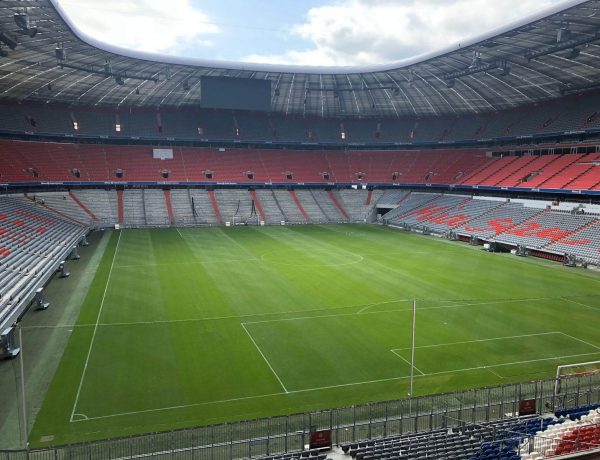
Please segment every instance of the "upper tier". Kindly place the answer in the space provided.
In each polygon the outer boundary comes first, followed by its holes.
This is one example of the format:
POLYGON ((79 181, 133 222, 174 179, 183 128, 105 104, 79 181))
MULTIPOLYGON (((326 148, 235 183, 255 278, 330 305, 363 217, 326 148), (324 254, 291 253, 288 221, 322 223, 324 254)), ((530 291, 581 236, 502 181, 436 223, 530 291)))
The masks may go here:
POLYGON ((62 105, 16 104, 0 104, 0 131, 11 133, 49 134, 60 136, 85 136, 145 139, 205 141, 288 143, 312 143, 345 145, 364 144, 371 145, 400 144, 404 145, 427 144, 444 144, 456 142, 486 142, 498 140, 522 142, 523 137, 591 136, 600 131, 600 92, 583 96, 572 96, 541 104, 534 104, 517 109, 479 115, 452 116, 421 118, 337 118, 297 117, 271 113, 199 109, 152 109, 71 107, 62 105))
POLYGON ((595 153, 596 147, 581 148, 580 153, 513 156, 494 156, 482 149, 442 150, 372 151, 251 149, 240 149, 177 147, 173 149, 173 159, 155 159, 151 146, 88 145, 10 141, 0 141, 0 169, 3 181, 9 184, 88 183, 125 183, 142 182, 168 184, 190 183, 203 184, 241 184, 268 185, 317 184, 418 185, 425 186, 440 185, 461 188, 476 188, 489 187, 501 189, 518 188, 527 191, 544 189, 551 190, 600 191, 600 154, 595 153))

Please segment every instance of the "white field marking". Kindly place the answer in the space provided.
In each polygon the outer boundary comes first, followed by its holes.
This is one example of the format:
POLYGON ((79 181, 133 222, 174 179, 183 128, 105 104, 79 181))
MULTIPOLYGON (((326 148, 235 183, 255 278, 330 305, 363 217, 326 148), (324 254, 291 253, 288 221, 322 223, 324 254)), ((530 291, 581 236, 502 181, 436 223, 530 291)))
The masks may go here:
MULTIPOLYGON (((217 317, 195 318, 167 320, 140 321, 130 322, 98 323, 98 326, 104 326, 106 327, 113 326, 146 325, 159 324, 197 322, 247 318, 258 317, 272 316, 301 313, 342 310, 351 309, 365 306, 365 304, 359 304, 355 305, 334 307, 321 307, 304 310, 296 310, 238 315, 221 316, 217 317)), ((23 329, 42 329, 65 328, 90 327, 95 327, 94 323, 88 324, 64 325, 49 326, 45 325, 35 325, 23 327, 23 329)), ((369 308, 380 304, 400 302, 408 301, 413 299, 396 299, 398 300, 387 301, 378 303, 368 304, 369 308)), ((403 310, 389 310, 394 312, 403 310)), ((323 316, 315 316, 315 318, 320 318, 323 316)), ((338 315, 330 315, 333 316, 340 316, 338 315)))
MULTIPOLYGON (((370 308, 377 306, 389 304, 393 303, 406 302, 414 300, 415 299, 397 299, 399 300, 394 300, 378 302, 365 305, 365 306, 356 313, 358 315, 363 314, 370 308)), ((453 300, 435 300, 435 302, 452 302, 456 303, 461 301, 453 300)), ((410 311, 403 309, 399 309, 395 310, 389 310, 386 312, 395 311, 410 311)), ((426 307, 421 309, 424 310, 429 308, 426 307)), ((372 313, 380 313, 378 312, 369 312, 372 313)), ((455 306, 454 304, 449 306, 455 306)))
MULTIPOLYGON (((566 335, 561 332, 553 331, 554 332, 549 332, 529 334, 500 337, 491 338, 474 340, 469 341, 453 342, 440 344, 426 345, 414 347, 417 349, 441 347, 451 345, 474 343, 502 340, 506 339, 510 339, 530 337, 548 335, 557 334, 561 334, 566 335)), ((392 350, 402 351, 409 350, 412 348, 396 348, 392 350)))
POLYGON ((486 367, 486 370, 491 373, 497 377, 501 379, 504 379, 504 377, 500 375, 492 369, 488 367, 486 367))
MULTIPOLYGON (((72 415, 75 417, 78 417, 80 421, 88 420, 89 418, 84 414, 80 413, 76 413, 72 415)), ((73 421, 78 421, 76 420, 70 420, 73 421)))
POLYGON ((600 350, 600 347, 589 342, 585 341, 581 339, 567 334, 562 332, 559 333, 569 338, 580 342, 590 346, 599 350, 600 350))
POLYGON ((578 305, 595 310, 600 310, 600 308, 588 305, 581 302, 576 301, 568 298, 564 298, 564 300, 566 300, 572 303, 578 304, 578 305))
POLYGON ((250 333, 247 329, 244 323, 241 323, 241 325, 244 330, 266 363, 273 374, 276 378, 286 394, 289 393, 287 389, 278 375, 258 345, 250 333))
MULTIPOLYGON (((289 320, 301 320, 343 316, 353 316, 359 314, 378 314, 404 312, 411 311, 411 309, 401 309, 385 310, 370 312, 365 312, 366 309, 385 304, 405 302, 412 301, 412 298, 408 299, 398 299, 373 303, 334 307, 320 307, 303 310, 291 310, 287 311, 223 316, 200 318, 193 318, 173 320, 138 321, 130 322, 100 323, 97 325, 106 327, 113 326, 144 325, 210 321, 283 315, 290 314, 342 310, 363 307, 359 312, 355 313, 331 315, 322 315, 251 322, 245 322, 245 324, 252 324, 264 322, 269 322, 289 320)), ((563 298, 549 297, 547 298, 513 299, 503 299, 486 302, 478 302, 466 300, 466 302, 475 302, 470 303, 418 308, 419 311, 424 310, 452 308, 457 308, 505 303, 546 300, 559 300, 563 298)), ((22 329, 74 328, 95 326, 95 324, 86 324, 64 325, 46 326, 42 325, 36 326, 26 326, 22 329)), ((432 302, 459 302, 462 300, 433 299, 432 302)), ((114 266, 115 269, 120 267, 114 266)))
POLYGON ((170 266, 193 265, 218 264, 228 262, 240 262, 251 261, 255 262, 261 260, 257 258, 233 259, 226 259, 216 258, 211 260, 205 261, 184 262, 170 263, 155 263, 141 264, 121 265, 117 265, 114 269, 133 268, 138 268, 160 266, 170 266))
POLYGON ((460 369, 449 371, 444 371, 425 374, 428 376, 432 376, 446 374, 456 372, 463 372, 473 370, 478 370, 499 367, 503 367, 521 364, 525 364, 562 359, 586 356, 599 355, 600 352, 591 352, 593 353, 573 354, 575 355, 558 356, 528 360, 511 362, 507 363, 494 364, 485 366, 479 366, 468 368, 460 369))
MULTIPOLYGON (((88 420, 93 420, 111 418, 155 412, 218 404, 248 400, 260 399, 270 397, 280 396, 326 390, 345 387, 379 383, 409 379, 411 376, 401 376, 382 379, 364 381, 297 390, 290 390, 286 393, 281 392, 261 395, 212 401, 192 404, 150 409, 139 411, 133 411, 94 417, 88 417, 88 420)), ((430 373, 415 376, 418 378, 478 370, 487 369, 495 367, 504 367, 512 365, 531 363, 540 361, 544 361, 594 355, 600 355, 600 352, 591 353, 563 356, 516 362, 460 369, 430 373)), ((81 422, 86 420, 70 420, 70 422, 81 422)))
POLYGON ((411 299, 400 299, 402 300, 397 300, 383 301, 381 302, 368 304, 354 314, 359 315, 363 313, 370 308, 381 305, 392 304, 390 303, 407 302, 411 299))
POLYGON ((85 362, 75 399, 75 400, 71 414, 71 421, 73 419, 81 392, 85 375, 91 354, 100 318, 103 308, 115 261, 118 251, 120 241, 122 235, 122 231, 120 231, 114 253, 102 298, 97 317, 85 362))
MULTIPOLYGON (((418 312, 428 310, 445 309, 478 306, 498 305, 498 304, 522 302, 528 302, 544 300, 555 300, 558 298, 552 297, 545 298, 511 299, 471 303, 447 305, 441 306, 416 308, 418 312)), ((285 321, 319 319, 333 317, 354 316, 358 313, 343 313, 345 314, 311 316, 291 318, 286 318, 258 321, 244 323, 246 324, 252 324, 285 321)), ((413 308, 407 308, 405 309, 383 310, 382 311, 366 312, 360 313, 363 315, 370 315, 386 313, 411 312, 413 308)), ((403 299, 396 301, 386 301, 391 303, 396 302, 412 300, 413 299, 403 299)), ((374 304, 369 306, 374 306, 378 304, 374 304)))
MULTIPOLYGON (((410 366, 411 366, 411 362, 406 359, 398 353, 397 354, 395 349, 392 349, 391 352, 395 355, 401 359, 410 366)), ((417 370, 421 375, 425 375, 425 373, 421 371, 418 367, 414 366, 413 366, 415 370, 417 370)))

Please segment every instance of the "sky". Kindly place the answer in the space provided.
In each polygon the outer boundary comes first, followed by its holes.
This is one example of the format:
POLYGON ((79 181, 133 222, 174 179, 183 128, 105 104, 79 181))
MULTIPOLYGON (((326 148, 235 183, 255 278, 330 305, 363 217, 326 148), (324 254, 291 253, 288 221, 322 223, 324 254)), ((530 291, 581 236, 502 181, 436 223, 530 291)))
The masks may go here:
POLYGON ((398 61, 445 48, 563 2, 565 0, 101 0, 57 0, 81 30, 101 41, 131 49, 196 58, 281 64, 332 66, 380 64, 398 61))

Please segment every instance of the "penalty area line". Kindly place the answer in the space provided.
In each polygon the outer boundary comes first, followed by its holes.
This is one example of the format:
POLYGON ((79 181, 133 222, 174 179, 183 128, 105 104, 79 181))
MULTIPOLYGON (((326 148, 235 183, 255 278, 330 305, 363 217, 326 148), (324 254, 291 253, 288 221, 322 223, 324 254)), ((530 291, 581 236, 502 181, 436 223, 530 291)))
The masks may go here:
POLYGON ((261 356, 266 363, 273 374, 286 394, 290 393, 285 386, 283 382, 276 372, 254 339, 250 333, 247 329, 245 324, 241 323, 242 327, 250 339, 261 356))
MULTIPOLYGON (((411 365, 410 361, 409 361, 402 356, 393 349, 390 351, 409 365, 409 366, 411 365)), ((415 370, 416 370, 422 375, 427 375, 417 367, 415 366, 413 366, 415 370)))
MULTIPOLYGON (((75 420, 69 420, 73 423, 89 421, 112 418, 123 416, 134 415, 173 410, 217 404, 221 404, 240 401, 244 401, 296 394, 362 385, 373 384, 403 380, 407 380, 411 376, 400 376, 374 380, 356 382, 305 389, 295 390, 290 390, 286 392, 275 393, 244 397, 212 401, 183 405, 119 413, 93 417, 88 416, 87 419, 75 420)), ((449 374, 461 372, 466 372, 474 370, 485 370, 489 371, 489 368, 502 367, 513 365, 577 357, 595 355, 600 354, 600 352, 546 358, 485 366, 481 366, 430 373, 414 376, 417 378, 449 374)))

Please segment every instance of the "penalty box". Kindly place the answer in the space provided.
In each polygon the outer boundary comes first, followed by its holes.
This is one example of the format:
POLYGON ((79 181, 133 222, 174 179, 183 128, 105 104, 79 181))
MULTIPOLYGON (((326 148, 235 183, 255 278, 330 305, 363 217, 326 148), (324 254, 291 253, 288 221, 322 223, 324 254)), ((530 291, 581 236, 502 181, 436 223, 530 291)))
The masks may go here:
MULTIPOLYGON (((410 376, 410 325, 407 311, 391 315, 342 315, 323 318, 316 317, 254 322, 243 324, 273 371, 289 391, 299 391, 406 378, 410 376), (399 320, 403 324, 393 324, 399 320)), ((592 359, 600 356, 600 347, 573 336, 557 331, 496 337, 435 344, 419 345, 418 334, 415 352, 415 376, 430 376, 488 369, 498 377, 539 372, 554 372, 557 364, 592 359)))

